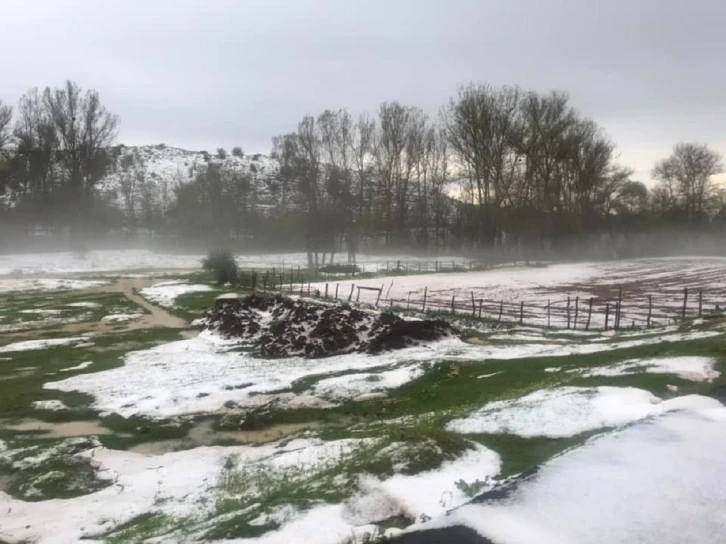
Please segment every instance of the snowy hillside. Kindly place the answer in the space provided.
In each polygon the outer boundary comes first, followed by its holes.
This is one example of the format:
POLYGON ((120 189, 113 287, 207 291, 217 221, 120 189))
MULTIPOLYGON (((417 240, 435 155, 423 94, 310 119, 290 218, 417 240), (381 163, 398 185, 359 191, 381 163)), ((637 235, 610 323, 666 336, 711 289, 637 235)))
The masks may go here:
POLYGON ((108 173, 98 184, 98 190, 125 212, 129 209, 128 196, 132 194, 133 208, 140 208, 144 199, 150 198, 164 210, 172 199, 175 186, 193 181, 199 172, 213 164, 249 177, 260 197, 260 206, 271 205, 269 185, 277 178, 278 164, 267 156, 259 154, 236 156, 229 153, 223 158, 205 151, 190 151, 160 144, 151 146, 127 146, 121 145, 113 148, 113 161, 108 173))

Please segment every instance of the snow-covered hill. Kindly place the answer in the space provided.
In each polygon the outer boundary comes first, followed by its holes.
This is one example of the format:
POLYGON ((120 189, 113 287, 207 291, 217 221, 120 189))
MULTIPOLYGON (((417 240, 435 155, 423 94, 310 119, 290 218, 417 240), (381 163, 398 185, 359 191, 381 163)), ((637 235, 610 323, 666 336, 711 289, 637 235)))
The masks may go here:
POLYGON ((129 206, 128 199, 130 194, 135 210, 143 205, 143 200, 150 198, 164 210, 170 202, 175 187, 193 181, 199 172, 205 169, 211 164, 216 164, 229 171, 234 171, 249 178, 262 198, 261 205, 270 205, 274 203, 263 201, 270 198, 269 186, 276 180, 278 172, 278 163, 267 156, 259 154, 236 156, 228 152, 224 157, 204 151, 191 151, 159 144, 146 146, 117 146, 112 149, 112 163, 107 174, 97 185, 98 190, 118 206, 123 212, 128 212, 129 206))

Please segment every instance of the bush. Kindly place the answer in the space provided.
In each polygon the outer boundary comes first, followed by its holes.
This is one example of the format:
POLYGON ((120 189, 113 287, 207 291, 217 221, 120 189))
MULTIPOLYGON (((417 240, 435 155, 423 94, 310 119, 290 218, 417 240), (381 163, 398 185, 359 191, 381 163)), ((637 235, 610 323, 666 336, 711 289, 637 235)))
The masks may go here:
POLYGON ((203 269, 214 274, 217 282, 220 284, 231 283, 236 283, 238 269, 234 257, 230 251, 226 250, 211 251, 202 263, 203 269))
POLYGON ((244 153, 242 147, 237 146, 232 149, 232 155, 239 158, 243 158, 244 157, 244 153))
POLYGON ((217 149, 216 152, 218 158, 223 160, 226 159, 227 155, 227 153, 225 149, 220 147, 220 148, 217 149))
POLYGON ((326 273, 354 274, 360 272, 360 268, 356 265, 350 264, 331 264, 321 267, 319 272, 326 273))

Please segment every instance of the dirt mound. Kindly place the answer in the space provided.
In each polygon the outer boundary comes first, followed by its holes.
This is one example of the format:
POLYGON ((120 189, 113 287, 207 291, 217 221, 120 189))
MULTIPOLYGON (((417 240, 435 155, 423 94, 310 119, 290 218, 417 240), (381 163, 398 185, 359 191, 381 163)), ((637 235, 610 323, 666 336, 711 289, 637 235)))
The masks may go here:
POLYGON ((304 300, 295 300, 279 296, 262 296, 253 294, 244 298, 219 299, 214 308, 207 313, 204 320, 204 328, 218 332, 226 338, 237 338, 249 344, 258 346, 261 354, 268 357, 304 356, 309 357, 322 357, 355 352, 372 354, 402 348, 457 335, 456 330, 445 321, 435 320, 407 321, 391 313, 379 314, 360 310, 349 306, 330 305, 304 300))

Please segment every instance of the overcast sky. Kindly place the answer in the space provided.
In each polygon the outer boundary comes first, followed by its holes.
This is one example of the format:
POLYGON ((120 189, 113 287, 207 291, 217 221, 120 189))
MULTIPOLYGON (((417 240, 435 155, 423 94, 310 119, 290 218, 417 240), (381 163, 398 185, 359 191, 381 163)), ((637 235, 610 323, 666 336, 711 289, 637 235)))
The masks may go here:
POLYGON ((248 152, 268 152, 273 135, 291 130, 303 115, 333 108, 374 112, 380 102, 392 99, 420 107, 434 116, 461 83, 515 84, 540 91, 566 90, 580 111, 600 123, 617 143, 621 162, 636 169, 635 179, 648 180, 653 161, 667 155, 676 141, 703 141, 726 155, 726 0, 599 0, 369 0, 0 0, 0 98, 13 104, 29 87, 57 86, 67 78, 99 91, 103 102, 121 118, 120 141, 127 144, 165 143, 194 150, 240 145, 248 152))

